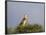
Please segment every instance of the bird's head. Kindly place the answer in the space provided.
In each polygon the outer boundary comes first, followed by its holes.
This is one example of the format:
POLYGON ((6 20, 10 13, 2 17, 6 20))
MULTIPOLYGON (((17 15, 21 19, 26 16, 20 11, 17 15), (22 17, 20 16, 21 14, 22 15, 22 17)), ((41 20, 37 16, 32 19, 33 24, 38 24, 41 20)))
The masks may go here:
POLYGON ((28 19, 28 16, 26 15, 23 17, 26 19, 28 19))

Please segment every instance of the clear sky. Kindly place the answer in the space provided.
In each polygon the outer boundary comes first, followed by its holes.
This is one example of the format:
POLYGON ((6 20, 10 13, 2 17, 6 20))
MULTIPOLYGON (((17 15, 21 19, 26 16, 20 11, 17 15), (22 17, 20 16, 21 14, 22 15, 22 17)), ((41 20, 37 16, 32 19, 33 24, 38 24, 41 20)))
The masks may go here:
POLYGON ((11 26, 9 27, 13 27, 17 25, 21 22, 21 20, 24 15, 25 14, 29 16, 29 23, 32 24, 36 24, 34 23, 38 24, 42 24, 44 27, 44 4, 36 3, 28 3, 16 2, 8 2, 7 5, 8 3, 7 10, 7 23, 8 27, 11 26))

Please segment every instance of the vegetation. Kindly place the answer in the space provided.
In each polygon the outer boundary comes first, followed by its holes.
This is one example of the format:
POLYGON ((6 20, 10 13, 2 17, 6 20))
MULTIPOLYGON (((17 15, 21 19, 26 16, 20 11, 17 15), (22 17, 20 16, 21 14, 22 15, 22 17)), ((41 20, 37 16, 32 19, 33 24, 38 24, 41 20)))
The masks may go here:
POLYGON ((18 28, 14 28, 12 31, 10 27, 8 30, 8 33, 14 33, 12 34, 19 33, 27 33, 38 32, 43 32, 43 29, 41 25, 36 24, 32 25, 29 24, 24 26, 20 25, 16 27, 18 28))

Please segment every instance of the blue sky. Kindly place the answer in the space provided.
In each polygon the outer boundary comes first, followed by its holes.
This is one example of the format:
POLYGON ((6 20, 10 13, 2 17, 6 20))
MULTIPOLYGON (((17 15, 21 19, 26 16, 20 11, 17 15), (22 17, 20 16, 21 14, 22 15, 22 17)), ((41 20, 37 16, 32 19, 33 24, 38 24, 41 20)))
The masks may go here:
POLYGON ((36 24, 34 23, 38 24, 42 24, 44 27, 44 4, 37 3, 39 4, 35 3, 27 3, 15 2, 10 2, 6 3, 8 4, 7 8, 8 6, 7 11, 7 18, 8 16, 7 20, 8 18, 7 23, 8 27, 12 27, 16 26, 20 23, 22 18, 25 14, 29 16, 29 23, 32 24, 36 24))

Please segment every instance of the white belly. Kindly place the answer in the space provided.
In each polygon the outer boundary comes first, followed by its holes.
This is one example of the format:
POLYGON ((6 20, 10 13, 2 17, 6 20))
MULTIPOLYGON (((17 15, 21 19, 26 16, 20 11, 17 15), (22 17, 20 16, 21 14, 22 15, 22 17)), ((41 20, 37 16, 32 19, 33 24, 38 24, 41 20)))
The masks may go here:
POLYGON ((27 21, 25 20, 24 19, 23 26, 25 26, 27 21))

